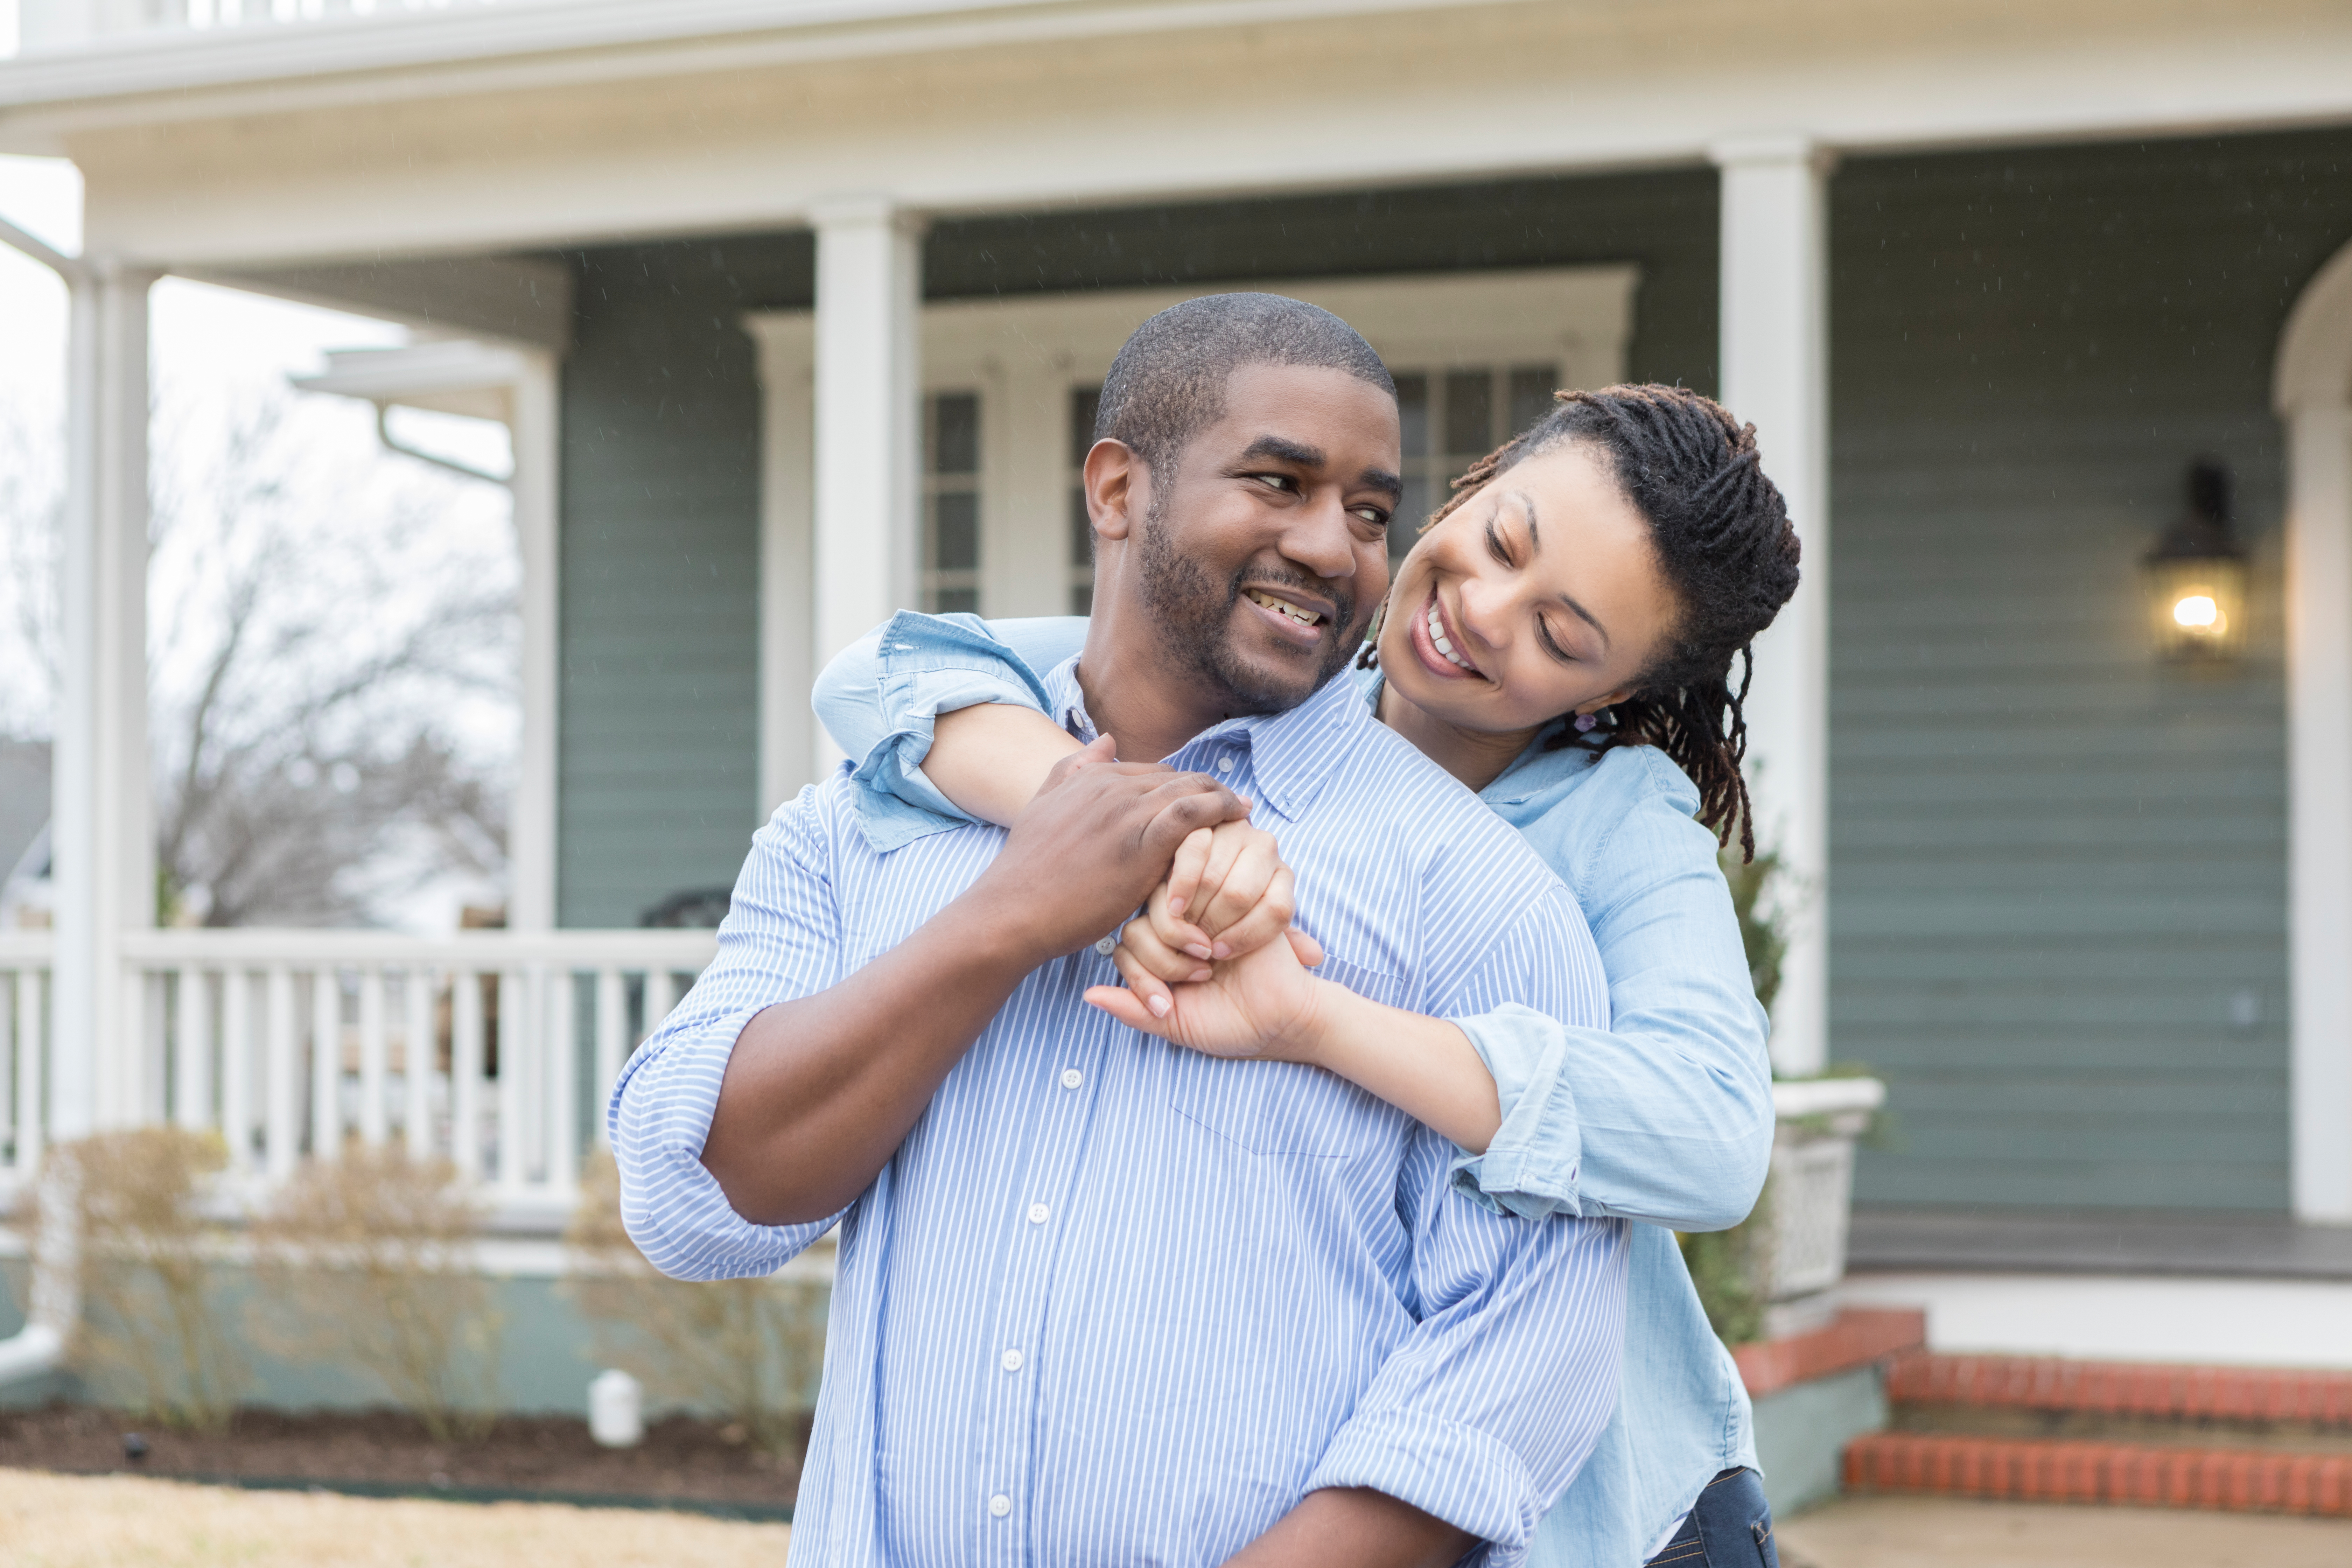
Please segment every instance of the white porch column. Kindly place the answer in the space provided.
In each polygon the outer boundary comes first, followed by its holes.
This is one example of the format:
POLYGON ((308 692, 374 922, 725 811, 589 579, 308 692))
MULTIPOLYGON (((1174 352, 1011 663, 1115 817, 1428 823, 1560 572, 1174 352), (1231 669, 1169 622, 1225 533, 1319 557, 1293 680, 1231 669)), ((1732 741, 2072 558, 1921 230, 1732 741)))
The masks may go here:
POLYGON ((1784 869, 1780 901, 1789 944, 1774 1008, 1772 1058, 1784 1072, 1816 1071, 1827 1059, 1828 599, 1829 582, 1826 188, 1832 157, 1806 137, 1781 135, 1727 141, 1710 150, 1721 175, 1721 400, 1739 419, 1755 424, 1765 467, 1785 495, 1803 544, 1802 584, 1756 647, 1757 676, 1745 710, 1749 729, 1749 773, 1759 846, 1780 853, 1784 869))
POLYGON ((2352 824, 2346 816, 2352 805, 2352 405, 2339 396, 2287 410, 2290 455, 2286 578, 2290 823, 2289 840, 2293 1204, 2299 1218, 2352 1224, 2352 824))
MULTIPOLYGON (((919 327, 922 219, 877 196, 830 203, 812 215, 817 237, 814 355, 814 668, 898 609, 913 605, 917 566, 920 392, 919 327)), ((820 734, 816 765, 828 766, 839 755, 820 734)))
POLYGON ((541 349, 517 348, 522 367, 509 389, 510 441, 512 449, 511 509, 520 558, 522 719, 516 798, 509 826, 509 929, 545 931, 555 925, 558 787, 558 721, 560 699, 558 537, 560 446, 558 369, 554 355, 541 349))
POLYGON ((812 542, 813 384, 814 324, 807 310, 747 312, 742 324, 755 341, 762 395, 760 563, 760 751, 758 820, 762 821, 815 774, 821 731, 810 710, 809 692, 816 674, 812 542))
POLYGON ((121 933, 153 924, 155 868, 147 736, 145 647, 148 548, 149 291, 159 274, 96 263, 73 289, 68 357, 68 470, 61 592, 63 681, 54 754, 52 832, 57 879, 51 1137, 67 1138, 132 1120, 145 1098, 133 1077, 144 1059, 138 1041, 126 1037, 132 1011, 121 958, 121 933))

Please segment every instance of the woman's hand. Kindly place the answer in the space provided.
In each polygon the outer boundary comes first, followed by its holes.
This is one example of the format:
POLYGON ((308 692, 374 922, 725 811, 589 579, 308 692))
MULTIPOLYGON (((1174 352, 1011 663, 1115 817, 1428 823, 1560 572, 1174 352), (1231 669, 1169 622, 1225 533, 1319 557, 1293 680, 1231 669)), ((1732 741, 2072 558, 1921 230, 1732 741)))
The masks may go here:
POLYGON ((1202 979, 1156 989, 1157 1005, 1148 1004, 1134 988, 1138 973, 1131 954, 1119 960, 1129 986, 1094 986, 1085 993, 1086 1001, 1133 1027, 1188 1048, 1223 1058, 1311 1061, 1325 1032, 1326 994, 1336 988, 1317 980, 1307 970, 1324 958, 1320 944, 1302 931, 1290 931, 1286 940, 1265 943, 1252 952, 1209 965, 1202 979))
POLYGON ((1274 836, 1243 819, 1192 832, 1181 847, 1161 889, 1153 894, 1145 917, 1162 946, 1204 963, 1242 955, 1265 944, 1288 927, 1295 910, 1294 883, 1274 836))

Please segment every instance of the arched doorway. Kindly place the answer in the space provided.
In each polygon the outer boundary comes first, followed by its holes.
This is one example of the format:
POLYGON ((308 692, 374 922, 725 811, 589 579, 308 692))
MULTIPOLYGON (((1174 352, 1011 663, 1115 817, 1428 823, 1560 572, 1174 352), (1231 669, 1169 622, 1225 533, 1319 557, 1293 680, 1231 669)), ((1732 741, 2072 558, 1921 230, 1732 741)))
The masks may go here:
POLYGON ((2273 403, 2288 434, 2286 629, 2289 738, 2290 962, 2292 973, 2293 1194, 2298 1218, 2352 1224, 2352 244, 2320 269, 2297 300, 2282 333, 2273 378, 2273 403))

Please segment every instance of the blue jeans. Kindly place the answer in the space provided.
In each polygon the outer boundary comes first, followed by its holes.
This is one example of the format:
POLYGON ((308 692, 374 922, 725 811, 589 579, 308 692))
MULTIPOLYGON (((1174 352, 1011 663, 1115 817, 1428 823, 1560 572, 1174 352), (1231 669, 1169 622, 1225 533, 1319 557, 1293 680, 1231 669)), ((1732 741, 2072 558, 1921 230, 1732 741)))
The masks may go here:
POLYGON ((1770 1512, 1757 1471, 1740 1468, 1722 1472, 1703 1491, 1681 1529, 1645 1568, 1779 1568, 1770 1512))

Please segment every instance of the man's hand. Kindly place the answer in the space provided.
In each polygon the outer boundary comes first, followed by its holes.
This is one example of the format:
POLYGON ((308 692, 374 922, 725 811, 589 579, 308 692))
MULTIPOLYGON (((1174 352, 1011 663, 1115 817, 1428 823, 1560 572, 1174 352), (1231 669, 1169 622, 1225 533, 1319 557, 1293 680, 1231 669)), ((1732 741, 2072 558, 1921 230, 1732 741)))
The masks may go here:
POLYGON ((939 1084, 1029 972, 1114 930, 1168 870, 1178 847, 1192 831, 1244 816, 1248 804, 1206 776, 1115 763, 1106 742, 1059 763, 986 873, 907 939, 834 987, 757 1013, 737 1036, 701 1159, 738 1214, 756 1224, 809 1223, 841 1210, 870 1184, 921 1115, 939 1084))
POLYGON ((1251 805, 1207 775, 1114 761, 1110 739, 1106 736, 1056 764, 1031 803, 1013 822, 1003 851, 962 898, 1008 933, 1024 938, 1035 954, 1030 967, 1074 951, 1115 930, 1165 877, 1182 845, 1244 821, 1251 805))
POLYGON ((1332 1489, 1311 1492, 1266 1532, 1228 1561, 1224 1568, 1448 1568, 1478 1543, 1475 1536, 1389 1495, 1364 1489, 1332 1489))

